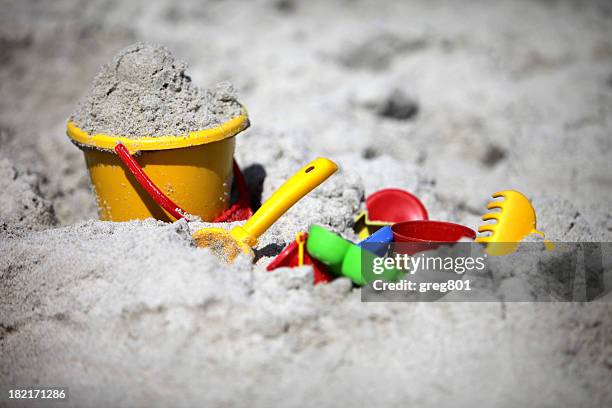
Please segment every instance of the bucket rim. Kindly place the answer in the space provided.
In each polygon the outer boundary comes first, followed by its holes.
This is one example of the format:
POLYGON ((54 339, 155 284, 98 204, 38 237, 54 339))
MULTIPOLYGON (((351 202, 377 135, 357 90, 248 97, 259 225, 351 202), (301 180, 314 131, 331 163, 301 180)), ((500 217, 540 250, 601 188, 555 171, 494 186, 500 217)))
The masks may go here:
POLYGON ((67 123, 67 135, 79 148, 84 146, 113 152, 116 145, 121 142, 131 153, 139 151, 147 151, 164 150, 188 147, 201 145, 219 141, 232 137, 249 127, 250 124, 246 108, 242 107, 241 114, 215 127, 190 132, 185 135, 176 136, 172 135, 158 136, 156 137, 146 136, 135 138, 131 138, 100 133, 92 135, 81 129, 71 119, 67 123))

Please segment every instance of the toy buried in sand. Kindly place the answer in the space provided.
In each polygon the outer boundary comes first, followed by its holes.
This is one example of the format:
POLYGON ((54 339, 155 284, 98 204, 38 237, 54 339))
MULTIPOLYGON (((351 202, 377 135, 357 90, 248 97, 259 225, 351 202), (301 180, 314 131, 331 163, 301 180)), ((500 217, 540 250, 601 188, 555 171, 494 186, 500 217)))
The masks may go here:
POLYGON ((472 240, 476 237, 476 232, 470 228, 459 224, 444 221, 422 220, 416 220, 397 223, 391 227, 395 242, 400 244, 395 247, 395 251, 410 255, 420 252, 432 250, 444 245, 451 245, 463 239, 472 240))
POLYGON ((327 283, 333 280, 333 276, 330 274, 322 263, 312 258, 305 247, 308 234, 304 232, 300 232, 296 234, 296 239, 286 247, 283 250, 266 268, 268 271, 272 271, 278 268, 287 267, 291 268, 306 265, 312 266, 313 270, 313 282, 315 285, 321 283, 327 283))
POLYGON ((390 226, 385 226, 380 229, 365 239, 358 243, 361 248, 365 248, 379 256, 383 256, 386 254, 389 245, 394 239, 392 230, 390 226))
MULTIPOLYGON (((478 228, 478 232, 483 233, 489 233, 489 235, 478 236, 475 241, 486 244, 486 251, 489 255, 498 256, 509 254, 514 252, 518 248, 518 243, 524 239, 527 235, 536 234, 544 237, 544 233, 537 230, 536 223, 536 214, 529 200, 521 192, 510 190, 506 190, 492 194, 492 198, 504 198, 504 201, 492 201, 487 206, 488 210, 497 209, 501 211, 495 212, 490 212, 482 216, 482 221, 495 220, 493 224, 484 224, 478 228)), ((545 245, 548 250, 554 249, 554 244, 549 241, 545 240, 545 245)))
POLYGON ((426 208, 416 196, 404 190, 392 188, 379 190, 367 197, 365 205, 367 210, 362 212, 356 217, 355 222, 354 229, 360 238, 364 239, 385 226, 389 226, 395 223, 406 221, 419 220, 428 220, 428 214, 426 208))
POLYGON ((328 266, 332 273, 338 276, 343 276, 349 278, 355 285, 362 286, 375 279, 382 279, 386 281, 396 281, 400 276, 400 271, 393 268, 385 268, 381 275, 377 275, 373 274, 373 268, 374 260, 380 256, 353 243, 330 231, 319 225, 311 225, 307 241, 307 249, 310 255, 324 264, 328 266))
POLYGON ((253 253, 251 248, 257 245, 258 238, 291 207, 299 200, 324 181, 338 169, 337 164, 325 158, 318 158, 305 166, 295 174, 278 189, 272 195, 244 225, 235 227, 230 231, 219 228, 205 228, 198 231, 193 234, 196 244, 201 247, 209 247, 219 256, 229 262, 233 261, 242 252, 252 257, 253 253))
MULTIPOLYGON (((189 213, 171 200, 168 196, 163 193, 147 175, 142 168, 124 145, 119 142, 115 147, 115 151, 143 189, 147 192, 156 203, 176 219, 186 218, 189 213)), ((233 171, 234 179, 240 195, 238 201, 222 214, 214 219, 214 222, 229 222, 245 220, 252 216, 252 210, 250 207, 250 200, 248 191, 244 177, 234 158, 233 165, 233 171)))
POLYGON ((230 194, 235 136, 250 125, 244 108, 241 114, 216 127, 188 133, 182 136, 168 136, 131 138, 104 134, 91 135, 79 128, 72 122, 67 123, 67 135, 83 151, 97 200, 100 220, 125 221, 152 217, 164 221, 174 221, 179 214, 163 209, 134 176, 125 166, 114 150, 118 143, 122 144, 130 154, 139 153, 138 162, 152 183, 173 203, 179 204, 185 212, 198 216, 205 221, 213 221, 227 210, 230 194))

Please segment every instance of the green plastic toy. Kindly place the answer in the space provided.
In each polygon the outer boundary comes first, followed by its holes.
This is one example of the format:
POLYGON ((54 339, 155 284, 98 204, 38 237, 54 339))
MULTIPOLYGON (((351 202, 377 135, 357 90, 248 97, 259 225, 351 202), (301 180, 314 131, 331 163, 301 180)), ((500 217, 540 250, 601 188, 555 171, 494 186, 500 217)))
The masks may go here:
POLYGON ((321 226, 316 225, 312 225, 309 230, 307 242, 307 248, 309 255, 327 265, 332 273, 338 276, 344 276, 350 279, 357 285, 362 286, 375 279, 382 279, 386 281, 396 281, 400 274, 398 270, 394 269, 385 269, 382 274, 377 275, 372 272, 374 260, 379 256, 358 246, 321 226), (362 271, 367 275, 363 276, 362 271))

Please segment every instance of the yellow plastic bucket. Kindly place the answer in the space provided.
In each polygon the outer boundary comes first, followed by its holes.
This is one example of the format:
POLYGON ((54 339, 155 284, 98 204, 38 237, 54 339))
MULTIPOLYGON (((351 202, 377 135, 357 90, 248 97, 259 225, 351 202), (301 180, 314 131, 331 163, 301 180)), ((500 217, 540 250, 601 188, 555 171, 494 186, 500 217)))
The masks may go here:
POLYGON ((228 121, 217 127, 193 132, 183 136, 142 137, 137 139, 101 134, 90 135, 76 126, 72 121, 67 123, 67 135, 83 152, 96 197, 101 220, 116 221, 126 221, 151 217, 164 221, 174 221, 173 217, 160 207, 139 184, 114 151, 116 145, 119 141, 133 154, 137 154, 137 161, 152 181, 173 201, 190 214, 199 216, 205 221, 211 221, 228 208, 232 178, 232 163, 235 145, 234 136, 249 126, 248 114, 244 109, 241 115, 228 121))

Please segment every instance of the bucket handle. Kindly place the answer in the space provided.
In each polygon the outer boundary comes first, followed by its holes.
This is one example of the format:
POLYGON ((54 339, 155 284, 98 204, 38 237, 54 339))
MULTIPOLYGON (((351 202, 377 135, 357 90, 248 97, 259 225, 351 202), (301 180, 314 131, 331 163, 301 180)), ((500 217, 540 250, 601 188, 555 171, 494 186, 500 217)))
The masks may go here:
POLYGON ((159 205, 176 219, 180 219, 185 218, 184 214, 188 214, 162 192, 146 174, 142 168, 123 144, 119 142, 116 145, 114 149, 119 157, 139 183, 157 204, 159 205))
MULTIPOLYGON (((175 203, 155 185, 155 184, 146 174, 142 168, 130 153, 128 149, 119 141, 114 148, 119 157, 139 183, 156 203, 170 214, 177 220, 184 218, 188 213, 175 203)), ((221 222, 226 221, 229 217, 238 207, 250 209, 250 199, 246 182, 243 173, 234 158, 233 161, 233 172, 239 194, 239 198, 238 203, 233 206, 214 220, 214 222, 221 222)))

